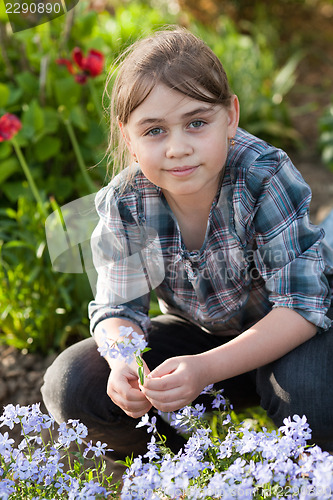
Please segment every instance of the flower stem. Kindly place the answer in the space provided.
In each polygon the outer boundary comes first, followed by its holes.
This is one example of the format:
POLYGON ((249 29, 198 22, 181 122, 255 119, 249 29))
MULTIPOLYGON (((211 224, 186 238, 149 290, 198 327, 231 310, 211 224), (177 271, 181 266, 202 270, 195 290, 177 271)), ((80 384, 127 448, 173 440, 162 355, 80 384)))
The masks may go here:
POLYGON ((90 79, 88 79, 88 84, 94 106, 97 114, 98 114, 100 118, 100 122, 105 126, 105 124, 102 107, 101 104, 101 100, 98 98, 95 85, 93 81, 90 79))
POLYGON ((64 122, 66 127, 73 147, 81 173, 91 194, 96 192, 96 187, 90 177, 87 171, 87 168, 84 162, 74 130, 69 120, 65 118, 64 122))
POLYGON ((38 189, 32 176, 29 168, 20 147, 17 142, 14 136, 11 141, 22 168, 26 177, 30 188, 36 201, 40 208, 44 217, 46 219, 48 215, 39 193, 38 189))

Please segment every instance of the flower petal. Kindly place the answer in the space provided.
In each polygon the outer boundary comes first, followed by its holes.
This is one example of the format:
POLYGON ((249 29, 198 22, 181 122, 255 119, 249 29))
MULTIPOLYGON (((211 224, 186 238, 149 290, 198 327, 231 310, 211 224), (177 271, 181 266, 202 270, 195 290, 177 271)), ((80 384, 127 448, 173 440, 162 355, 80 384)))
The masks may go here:
POLYGON ((82 50, 78 47, 76 47, 73 49, 72 56, 73 60, 77 65, 80 69, 84 70, 85 69, 83 64, 84 60, 83 54, 82 50))
POLYGON ((90 75, 90 76, 95 77, 101 73, 103 69, 104 63, 104 55, 100 52, 96 50, 93 49, 89 51, 87 58, 84 59, 84 69, 91 74, 90 75))
POLYGON ((65 65, 70 73, 73 74, 74 74, 74 69, 70 60, 66 59, 57 59, 56 62, 59 65, 65 65))
POLYGON ((22 124, 20 120, 16 116, 12 114, 7 113, 1 117, 0 120, 0 142, 4 141, 9 140, 22 128, 22 124))

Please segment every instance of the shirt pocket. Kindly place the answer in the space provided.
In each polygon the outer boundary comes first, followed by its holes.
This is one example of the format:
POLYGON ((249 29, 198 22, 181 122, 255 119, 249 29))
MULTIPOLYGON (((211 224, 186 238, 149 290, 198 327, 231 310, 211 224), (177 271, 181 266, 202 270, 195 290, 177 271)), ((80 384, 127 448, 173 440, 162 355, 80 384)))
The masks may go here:
POLYGON ((210 250, 206 256, 206 274, 210 281, 210 286, 212 290, 212 294, 224 311, 230 312, 239 310, 247 300, 250 281, 248 270, 249 266, 244 250, 238 246, 236 241, 228 244, 228 248, 222 249, 210 250))

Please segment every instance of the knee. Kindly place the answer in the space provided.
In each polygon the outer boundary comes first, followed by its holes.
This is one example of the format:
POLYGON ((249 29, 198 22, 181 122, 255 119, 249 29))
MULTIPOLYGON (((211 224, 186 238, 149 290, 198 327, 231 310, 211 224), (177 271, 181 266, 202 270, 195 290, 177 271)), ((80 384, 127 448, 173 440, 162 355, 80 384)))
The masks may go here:
POLYGON ((90 338, 73 345, 61 353, 47 370, 44 376, 44 383, 41 389, 43 400, 48 411, 55 419, 58 423, 66 421, 70 418, 81 418, 80 414, 83 403, 89 392, 89 387, 93 382, 88 379, 93 379, 96 374, 96 364, 102 362, 102 366, 105 370, 106 361, 102 359, 97 351, 95 340, 90 338))
POLYGON ((330 382, 333 376, 331 357, 332 350, 328 344, 332 343, 333 337, 317 336, 277 361, 257 370, 257 387, 261 400, 261 404, 275 424, 279 427, 283 422, 284 418, 295 415, 306 416, 312 432, 313 440, 322 443, 329 441, 333 443, 333 387, 330 382))

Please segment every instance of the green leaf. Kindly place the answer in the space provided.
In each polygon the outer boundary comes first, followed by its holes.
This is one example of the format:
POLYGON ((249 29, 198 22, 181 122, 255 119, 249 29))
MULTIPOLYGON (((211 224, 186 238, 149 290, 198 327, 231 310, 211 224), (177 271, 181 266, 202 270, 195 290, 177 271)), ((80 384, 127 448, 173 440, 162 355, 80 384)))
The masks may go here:
POLYGON ((46 136, 39 140, 37 144, 35 144, 34 151, 37 160, 43 162, 57 155, 58 152, 60 151, 61 143, 60 139, 56 137, 46 136))
POLYGON ((81 86, 77 83, 75 81, 73 76, 55 80, 54 83, 54 89, 57 101, 59 106, 64 105, 69 109, 72 109, 79 101, 81 97, 81 86))
POLYGON ((15 172, 19 170, 20 170, 20 165, 18 161, 15 157, 13 157, 1 162, 0 175, 0 185, 9 177, 15 172))
POLYGON ((13 87, 11 85, 10 90, 10 94, 7 106, 10 107, 17 103, 20 99, 22 97, 23 91, 21 88, 13 87))
POLYGON ((10 94, 10 91, 7 85, 0 83, 0 107, 4 107, 3 108, 7 105, 10 94))
POLYGON ((136 361, 139 367, 143 367, 143 361, 141 357, 142 356, 136 356, 136 361))
POLYGON ((74 184, 72 180, 69 176, 58 176, 52 175, 47 177, 45 188, 48 193, 52 193, 57 199, 59 203, 64 203, 72 193, 74 189, 74 184))
POLYGON ((298 52, 292 56, 285 65, 279 71, 274 80, 273 85, 274 92, 282 96, 286 95, 289 91, 294 85, 296 80, 296 69, 299 63, 303 56, 302 52, 298 52))
POLYGON ((70 121, 78 128, 84 131, 88 130, 89 127, 86 114, 80 106, 76 106, 70 110, 70 121))
POLYGON ((141 352, 142 354, 151 350, 151 348, 149 347, 144 348, 141 352))
POLYGON ((22 134, 27 138, 33 139, 39 131, 42 131, 44 126, 44 114, 36 99, 34 99, 24 110, 22 118, 22 122, 23 126, 22 130, 22 134))
POLYGON ((5 182, 1 188, 10 201, 16 203, 19 198, 23 196, 27 197, 28 196, 30 195, 29 189, 22 184, 22 182, 5 182))
POLYGON ((27 243, 27 242, 17 240, 13 240, 15 241, 12 241, 5 243, 5 247, 8 249, 9 248, 27 248, 31 250, 35 251, 35 247, 32 245, 27 243))
POLYGON ((141 385, 144 385, 144 373, 142 367, 139 367, 138 369, 138 373, 141 385))
POLYGON ((30 72, 29 71, 25 71, 17 74, 15 78, 19 86, 23 91, 26 96, 26 98, 33 98, 36 94, 36 89, 38 89, 39 85, 38 77, 34 75, 30 72))
POLYGON ((5 2, 0 2, 0 22, 6 23, 8 22, 8 18, 5 7, 5 2))
POLYGON ((45 134, 52 134, 58 131, 60 121, 59 118, 57 111, 52 108, 45 108, 43 109, 44 115, 44 128, 45 134))
MULTIPOLYGON (((1 143, 0 144, 0 160, 7 158, 11 153, 12 151, 12 147, 10 143, 11 142, 6 141, 1 143)), ((2 167, 2 162, 1 164, 1 169, 2 167)))

